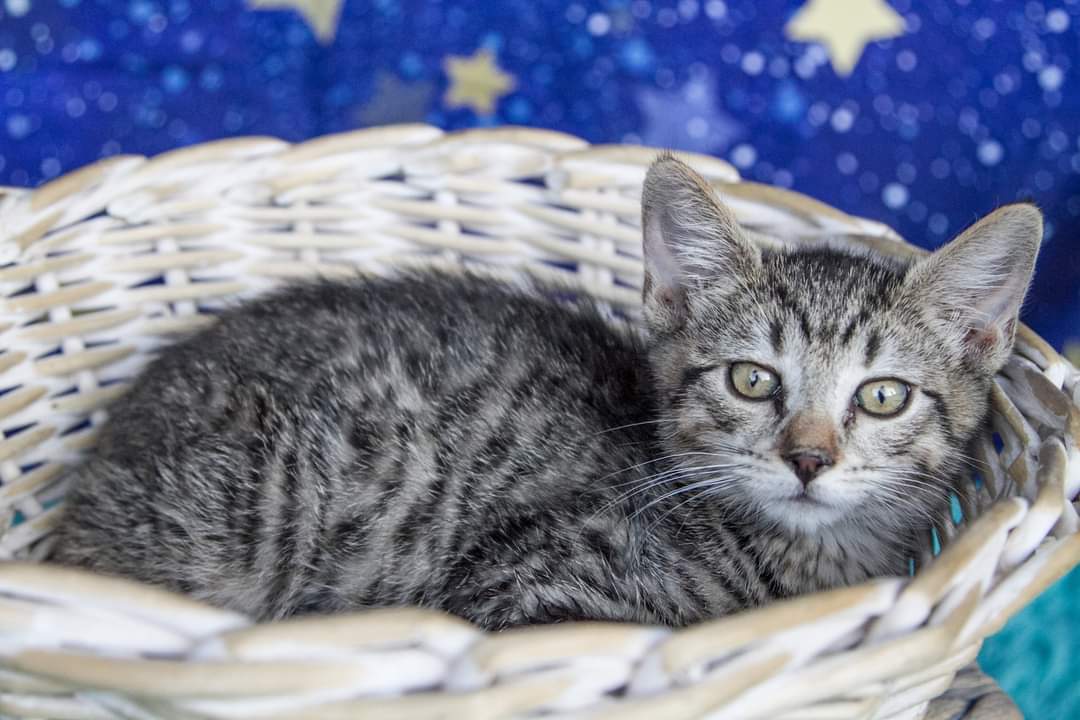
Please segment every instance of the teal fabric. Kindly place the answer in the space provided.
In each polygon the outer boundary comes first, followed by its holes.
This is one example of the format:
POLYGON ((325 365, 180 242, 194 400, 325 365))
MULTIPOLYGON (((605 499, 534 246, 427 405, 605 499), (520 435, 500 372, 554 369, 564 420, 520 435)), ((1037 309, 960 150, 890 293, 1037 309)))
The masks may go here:
POLYGON ((1002 631, 987 640, 979 657, 980 664, 1015 701, 1028 720, 1080 720, 1080 622, 1077 601, 1080 596, 1080 567, 1054 585, 1009 622, 1002 631))

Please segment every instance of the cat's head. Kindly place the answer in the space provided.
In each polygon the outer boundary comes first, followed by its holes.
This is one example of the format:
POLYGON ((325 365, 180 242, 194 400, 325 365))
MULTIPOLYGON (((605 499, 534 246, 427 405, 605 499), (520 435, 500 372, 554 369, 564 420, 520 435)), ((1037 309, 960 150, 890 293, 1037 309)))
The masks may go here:
POLYGON ((811 533, 835 525, 869 525, 897 532, 918 530, 947 511, 949 491, 964 469, 969 443, 985 422, 992 379, 1011 353, 1019 308, 1031 278, 1042 233, 1041 213, 1031 204, 1008 205, 987 216, 940 250, 910 264, 874 255, 825 248, 762 252, 753 244, 704 180, 675 158, 663 157, 649 170, 643 194, 644 310, 650 337, 650 358, 658 384, 667 454, 687 470, 682 489, 719 497, 725 506, 789 531, 811 533))

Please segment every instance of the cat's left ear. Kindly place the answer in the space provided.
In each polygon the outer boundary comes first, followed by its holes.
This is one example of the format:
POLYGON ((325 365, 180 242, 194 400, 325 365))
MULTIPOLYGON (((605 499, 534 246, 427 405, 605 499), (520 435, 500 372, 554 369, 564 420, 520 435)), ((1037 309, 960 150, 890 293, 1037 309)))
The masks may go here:
POLYGON ((707 181, 683 162, 665 153, 650 167, 644 182, 642 198, 643 254, 645 272, 643 297, 646 321, 654 331, 670 331, 680 326, 686 319, 695 290, 705 287, 734 288, 760 266, 760 254, 741 229, 733 212, 723 204, 707 181))
POLYGON ((1034 204, 1018 203, 999 208, 974 224, 949 243, 911 268, 905 281, 912 304, 931 304, 934 316, 960 343, 961 352, 990 372, 995 372, 1005 363, 1012 348, 1020 308, 1031 281, 1043 233, 1043 216, 1034 204))

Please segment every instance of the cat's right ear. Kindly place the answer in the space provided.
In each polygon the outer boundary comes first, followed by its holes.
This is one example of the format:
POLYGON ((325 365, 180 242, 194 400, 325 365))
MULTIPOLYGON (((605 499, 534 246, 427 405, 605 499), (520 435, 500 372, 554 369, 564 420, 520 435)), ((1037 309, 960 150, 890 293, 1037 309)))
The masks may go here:
POLYGON ((646 320, 653 331, 670 332, 685 323, 695 289, 728 285, 734 289, 760 265, 760 255, 750 240, 745 237, 733 213, 718 198, 706 180, 684 163, 665 152, 649 169, 643 186, 642 209, 644 276, 643 297, 646 320))

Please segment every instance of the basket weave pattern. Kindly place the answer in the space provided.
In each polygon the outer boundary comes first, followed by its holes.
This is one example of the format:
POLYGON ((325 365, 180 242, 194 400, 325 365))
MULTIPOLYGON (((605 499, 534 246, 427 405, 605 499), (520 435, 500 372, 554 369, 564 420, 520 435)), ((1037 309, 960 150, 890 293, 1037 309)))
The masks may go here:
MULTIPOLYGON (((147 360, 179 334, 209 323, 220 304, 301 275, 341 276, 419 263, 529 271, 570 281, 615 309, 635 315, 641 300, 639 189, 654 149, 589 145, 575 137, 512 127, 447 135, 431 127, 415 125, 369 130, 292 145, 275 139, 247 138, 205 144, 155 157, 120 156, 103 161, 32 191, 0 190, 0 423, 0 558, 0 601, 0 715, 22 718, 414 718, 496 718, 543 712, 582 718, 919 718, 975 657, 983 638, 1080 560, 1080 373, 1026 327, 993 395, 993 432, 976 448, 982 481, 960 524, 937 529, 945 550, 911 578, 891 578, 779 604, 678 631, 628 625, 574 624, 489 634, 442 614, 410 608, 262 625, 143 585, 35 564, 49 551, 49 535, 62 509, 65 468, 93 445, 106 410, 147 360)), ((710 157, 686 156, 688 161, 714 184, 756 240, 767 245, 809 243, 836 236, 895 254, 919 253, 889 229, 788 191, 742 182, 733 167, 710 157)), ((971 688, 979 688, 986 717, 1008 717, 1007 703, 967 672, 930 714, 956 718, 957 697, 971 710, 971 688)))

